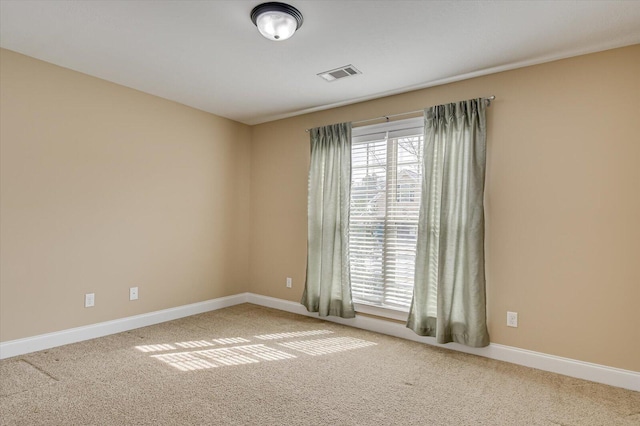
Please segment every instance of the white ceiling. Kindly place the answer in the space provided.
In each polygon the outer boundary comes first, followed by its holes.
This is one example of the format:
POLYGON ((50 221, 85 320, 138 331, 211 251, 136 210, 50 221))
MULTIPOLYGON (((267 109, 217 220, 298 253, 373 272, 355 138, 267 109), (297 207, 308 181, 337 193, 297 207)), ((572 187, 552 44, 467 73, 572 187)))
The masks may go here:
POLYGON ((208 1, 142 0, 44 1, 0 0, 0 45, 4 48, 248 124, 254 124, 382 96, 571 56, 640 43, 640 1, 364 1, 290 0, 304 14, 304 25, 291 39, 281 42, 268 41, 259 34, 249 17, 250 12, 261 0, 208 1), (328 83, 316 74, 348 64, 356 66, 364 74, 328 83))

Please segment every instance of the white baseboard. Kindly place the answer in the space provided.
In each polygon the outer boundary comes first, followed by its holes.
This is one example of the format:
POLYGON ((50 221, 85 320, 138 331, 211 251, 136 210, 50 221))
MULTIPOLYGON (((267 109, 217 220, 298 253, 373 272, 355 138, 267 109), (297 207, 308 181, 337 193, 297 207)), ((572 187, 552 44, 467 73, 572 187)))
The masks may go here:
POLYGON ((0 343, 0 359, 7 358, 46 349, 100 337, 181 318, 244 303, 246 303, 247 293, 229 296, 163 310, 75 328, 0 343))
POLYGON ((320 317, 315 313, 308 312, 305 307, 298 303, 251 293, 246 293, 246 302, 316 318, 414 341, 444 348, 472 354, 573 377, 636 391, 640 391, 640 372, 631 371, 542 353, 493 343, 484 348, 473 348, 455 343, 450 343, 445 345, 436 343, 434 337, 426 337, 417 335, 403 324, 359 315, 352 319, 345 319, 337 317, 320 317))
POLYGON ((244 303, 249 303, 316 318, 418 342, 547 371, 636 391, 640 391, 640 372, 625 370, 493 343, 485 348, 473 348, 454 343, 444 345, 436 343, 434 338, 419 336, 402 324, 364 316, 358 316, 353 319, 345 319, 337 317, 325 317, 319 318, 317 314, 308 312, 300 303, 249 293, 242 293, 236 295, 219 298, 192 304, 56 332, 0 343, 0 359, 6 358, 139 328, 244 303))

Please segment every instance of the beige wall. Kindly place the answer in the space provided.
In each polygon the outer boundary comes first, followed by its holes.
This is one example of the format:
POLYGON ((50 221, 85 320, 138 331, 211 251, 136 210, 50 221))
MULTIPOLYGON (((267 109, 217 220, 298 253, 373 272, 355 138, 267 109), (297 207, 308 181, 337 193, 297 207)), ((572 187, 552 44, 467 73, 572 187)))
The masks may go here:
POLYGON ((250 127, 2 49, 1 53, 0 216, 0 340, 5 341, 192 303, 246 291, 248 286, 250 127), (96 307, 83 308, 84 293, 96 293, 96 307), (128 301, 128 288, 138 285, 141 299, 133 303, 128 301))
MULTIPOLYGON (((487 287, 492 342, 640 372, 640 45, 623 48, 497 74, 265 124, 252 127, 251 168, 251 246, 250 291, 297 302, 302 294, 306 263, 306 208, 309 143, 305 128, 405 112, 440 103, 496 94, 496 98, 488 112, 488 146, 486 196, 486 221, 487 287), (513 329, 505 326, 507 309, 519 312, 520 327, 513 329), (293 290, 285 287, 286 276, 294 277, 293 290)), ((331 84, 356 84, 347 80, 331 84)))

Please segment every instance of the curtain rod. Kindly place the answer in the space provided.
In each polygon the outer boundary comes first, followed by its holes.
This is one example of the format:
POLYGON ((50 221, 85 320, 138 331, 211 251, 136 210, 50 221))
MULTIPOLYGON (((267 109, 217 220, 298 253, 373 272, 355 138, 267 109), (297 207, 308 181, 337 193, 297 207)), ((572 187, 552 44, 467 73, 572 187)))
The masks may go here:
MULTIPOLYGON (((383 116, 370 119, 361 120, 352 122, 352 124, 357 124, 362 123, 384 119, 388 122, 389 118, 420 113, 424 111, 424 109, 420 110, 411 111, 403 113, 388 115, 383 116)), ((487 101, 487 106, 491 106, 491 101, 495 100, 495 95, 490 95, 492 96, 481 98, 487 101)), ((305 132, 308 132, 312 129, 305 129, 305 132)))

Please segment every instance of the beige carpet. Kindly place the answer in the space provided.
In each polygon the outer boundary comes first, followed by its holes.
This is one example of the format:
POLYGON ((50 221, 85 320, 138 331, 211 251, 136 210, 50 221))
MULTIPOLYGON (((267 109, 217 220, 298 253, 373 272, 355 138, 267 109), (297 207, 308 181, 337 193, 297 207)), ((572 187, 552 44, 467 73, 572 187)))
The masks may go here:
POLYGON ((411 425, 640 425, 640 393, 598 384, 429 346, 252 305, 246 304, 89 341, 0 361, 0 425, 411 425))

